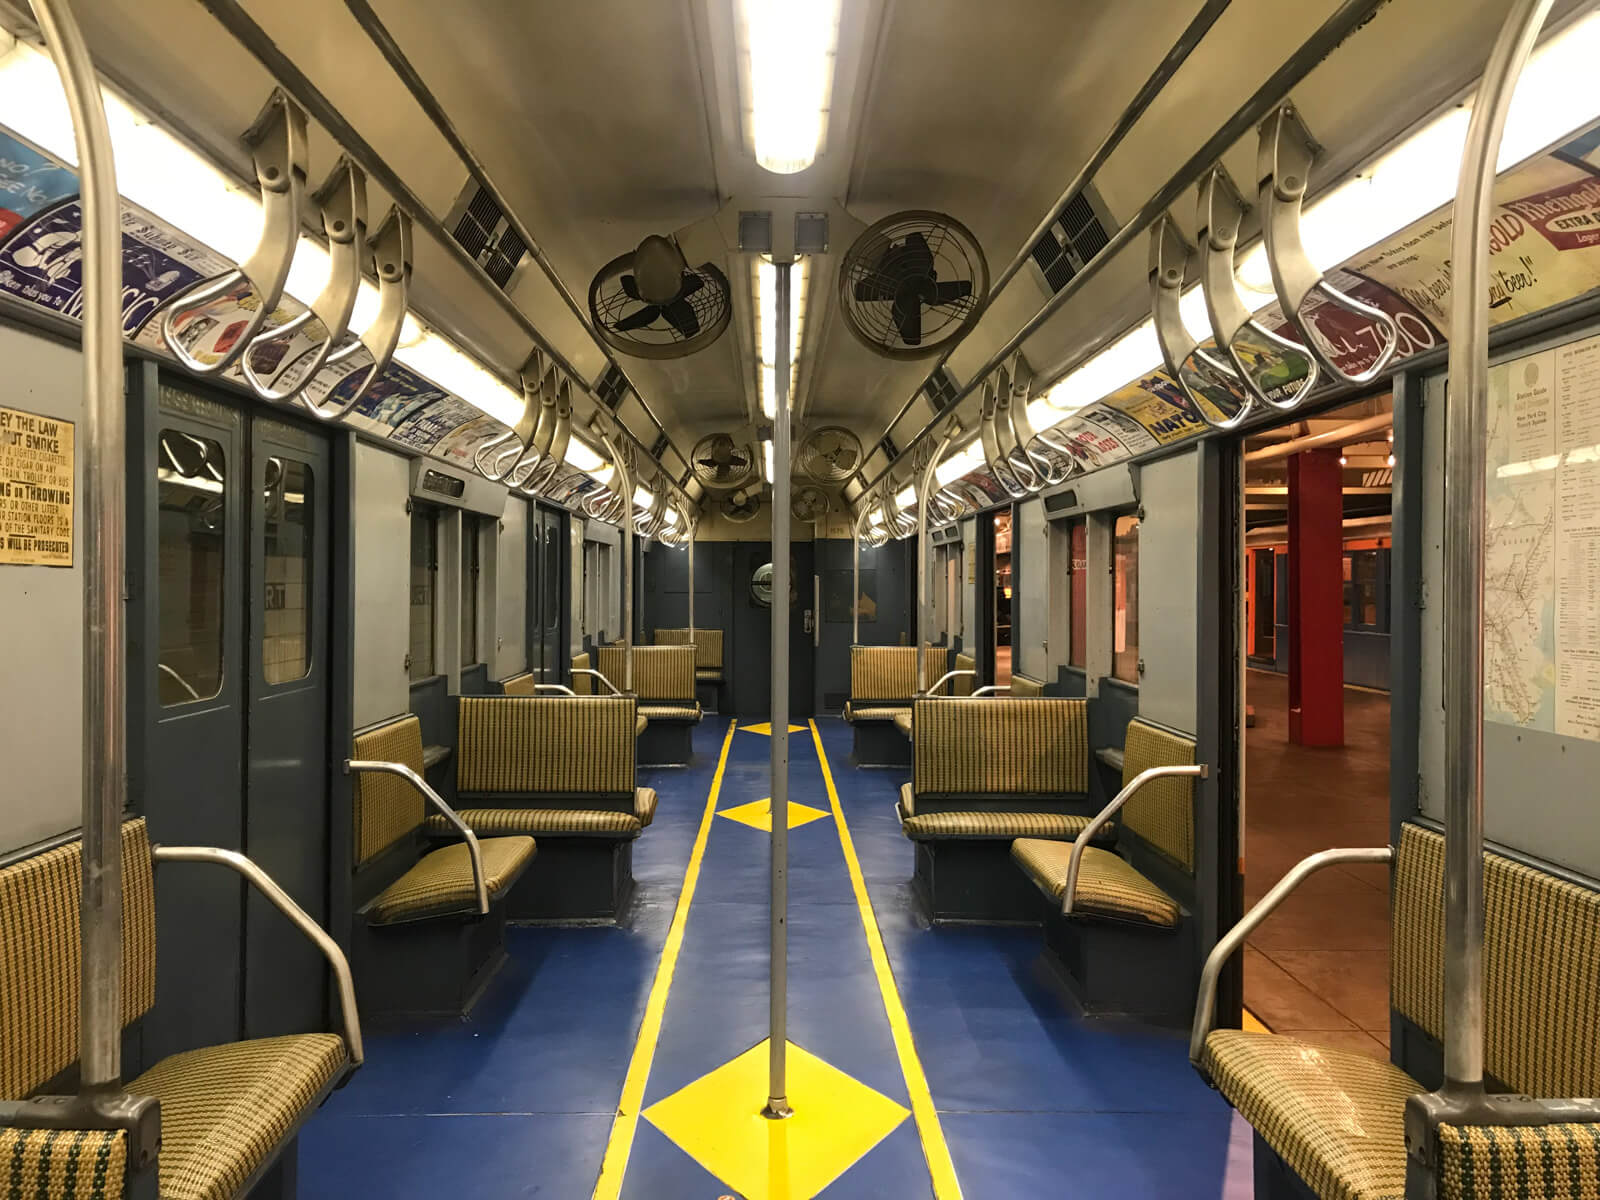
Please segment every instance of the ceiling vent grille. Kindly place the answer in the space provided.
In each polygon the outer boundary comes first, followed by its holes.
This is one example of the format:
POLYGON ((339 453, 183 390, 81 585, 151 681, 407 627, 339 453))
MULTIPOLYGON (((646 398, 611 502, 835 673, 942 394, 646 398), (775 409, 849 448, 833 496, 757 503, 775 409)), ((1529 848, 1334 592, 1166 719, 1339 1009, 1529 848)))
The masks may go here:
POLYGON ((943 413, 956 401, 960 390, 953 375, 942 365, 937 367, 925 385, 923 390, 936 412, 943 413))
POLYGON ((899 451, 894 441, 891 436, 886 434, 880 441, 879 447, 891 463, 899 457, 899 451))
POLYGON ((507 287, 518 266, 527 253, 527 246, 520 234, 511 227, 502 210, 482 187, 469 182, 452 211, 451 235, 484 270, 503 291, 507 287))
POLYGON ((671 444, 670 438, 663 431, 651 446, 650 456, 656 463, 660 463, 671 444))
POLYGON ((613 413, 618 410, 628 389, 626 378, 616 364, 610 363, 596 385, 596 393, 601 402, 613 413))
POLYGON ((1090 261, 1109 244, 1111 221, 1093 188, 1086 187, 1071 198, 1059 219, 1052 223, 1031 249, 1031 256, 1051 292, 1059 292, 1090 261))

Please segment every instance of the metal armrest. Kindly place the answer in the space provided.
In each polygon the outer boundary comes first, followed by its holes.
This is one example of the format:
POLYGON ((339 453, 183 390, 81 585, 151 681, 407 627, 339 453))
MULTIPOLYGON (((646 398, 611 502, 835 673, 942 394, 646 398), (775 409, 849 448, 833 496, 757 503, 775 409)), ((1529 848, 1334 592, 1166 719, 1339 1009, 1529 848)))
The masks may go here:
POLYGON ((1202 972, 1189 1049, 1190 1062, 1197 1066, 1213 1019, 1217 984, 1223 965, 1262 921, 1274 911, 1306 879, 1326 867, 1346 863, 1391 863, 1394 855, 1392 847, 1330 849, 1308 856, 1293 867, 1215 945, 1207 959, 1202 972))
POLYGON ((575 697, 576 693, 570 688, 564 685, 552 683, 535 683, 533 686, 536 693, 539 692, 552 692, 563 695, 575 697))
POLYGON ((476 835, 450 806, 412 769, 404 764, 374 760, 346 760, 345 769, 347 774, 364 772, 393 774, 409 782, 436 808, 464 839, 467 845, 472 868, 478 913, 485 916, 489 910, 488 897, 480 847, 476 835))
MULTIPOLYGON (((931 697, 948 681, 954 678, 968 676, 976 678, 976 670, 956 669, 948 671, 937 680, 920 695, 927 697, 931 697)), ((947 699, 956 697, 943 697, 947 699)))
POLYGON ((1143 787, 1157 779, 1173 777, 1207 778, 1209 767, 1204 763, 1164 765, 1148 768, 1133 779, 1093 818, 1075 840, 1068 864, 1062 903, 1062 915, 1072 915, 1075 889, 1083 853, 1097 832, 1143 787))
POLYGON ((974 690, 971 696, 976 697, 990 695, 1009 694, 1010 690, 1009 685, 985 685, 974 690))
POLYGON ((347 958, 333 938, 308 914, 259 866, 246 856, 237 852, 213 847, 156 845, 151 852, 156 862, 189 862, 212 863, 227 866, 246 879, 320 949, 334 973, 338 987, 347 1053, 352 1065, 359 1066, 364 1060, 364 1048, 352 974, 347 958))
POLYGON ((569 674, 592 676, 604 683, 613 695, 621 695, 622 693, 609 679, 597 670, 586 668, 572 668, 569 674))

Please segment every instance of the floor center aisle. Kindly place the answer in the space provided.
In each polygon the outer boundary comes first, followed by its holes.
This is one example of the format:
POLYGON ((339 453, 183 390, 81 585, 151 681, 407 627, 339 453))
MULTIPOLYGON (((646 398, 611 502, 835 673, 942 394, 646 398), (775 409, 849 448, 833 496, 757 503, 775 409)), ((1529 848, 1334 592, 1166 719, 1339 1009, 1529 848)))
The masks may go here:
POLYGON ((595 1200, 710 1200, 729 1194, 748 1200, 810 1200, 812 1196, 951 1200, 959 1194, 909 1035, 897 1039, 890 1020, 900 1012, 885 962, 875 966, 852 872, 810 727, 791 726, 790 754, 788 1090, 795 1116, 772 1122, 759 1115, 767 1097, 770 825, 769 728, 758 724, 734 733, 710 806, 709 822, 683 919, 681 946, 669 937, 656 987, 662 1007, 657 1030, 647 1009, 595 1200))

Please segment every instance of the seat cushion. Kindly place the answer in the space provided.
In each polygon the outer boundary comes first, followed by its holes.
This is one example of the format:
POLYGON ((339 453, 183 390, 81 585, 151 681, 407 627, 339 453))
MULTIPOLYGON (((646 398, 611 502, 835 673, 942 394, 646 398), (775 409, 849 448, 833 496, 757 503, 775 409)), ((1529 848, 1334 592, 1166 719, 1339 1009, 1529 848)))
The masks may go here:
POLYGON ((1090 819, 1086 816, 1050 813, 979 811, 944 811, 909 817, 903 824, 903 833, 914 840, 1039 838, 1070 841, 1079 835, 1090 819))
POLYGON ((1286 1036, 1217 1029, 1207 1039, 1200 1063, 1223 1095, 1318 1196, 1350 1200, 1377 1200, 1403 1196, 1405 1189, 1404 1107, 1408 1096, 1427 1090, 1394 1065, 1359 1053, 1322 1048, 1286 1036))
POLYGON ((696 668, 696 678, 698 682, 714 682, 719 683, 723 681, 723 673, 720 667, 713 668, 696 668))
POLYGON ((912 715, 909 710, 901 713, 897 713, 893 719, 894 726, 909 740, 912 736, 912 715))
MULTIPOLYGON (((476 896, 469 848, 463 840, 433 850, 375 898, 368 907, 367 918, 370 924, 381 925, 474 910, 476 896)), ((502 894, 537 851, 531 836, 490 837, 479 841, 486 887, 491 901, 502 894)))
POLYGON ((122 1197, 124 1193, 128 1134, 122 1130, 88 1130, 0 1128, 0 1176, 9 1186, 6 1195, 36 1200, 69 1200, 96 1197, 122 1197))
MULTIPOLYGON (((1074 914, 1135 922, 1165 928, 1176 927, 1180 913, 1178 904, 1114 852, 1090 846, 1083 852, 1076 889, 1074 914)), ((1028 838, 1014 842, 1011 855, 1045 895, 1057 902, 1062 901, 1072 843, 1028 838)))
POLYGON ((199 1049, 168 1057, 126 1085, 129 1093, 156 1097, 161 1104, 162 1144, 159 1158, 160 1192, 163 1200, 223 1200, 234 1195, 312 1106, 346 1061, 343 1039, 331 1034, 307 1034, 261 1039, 199 1049))
POLYGON ((642 826, 649 826, 652 822, 658 806, 658 794, 654 788, 640 787, 635 790, 635 814, 642 826))
POLYGON ((878 703, 866 703, 858 705, 853 701, 847 701, 843 713, 844 719, 849 722, 878 721, 891 722, 903 714, 909 719, 911 712, 910 705, 889 705, 878 703))
POLYGON ((641 710, 636 717, 635 726, 635 736, 637 737, 643 734, 648 727, 649 719, 641 710))
POLYGON ((703 717, 699 704, 661 703, 640 702, 638 711, 640 715, 648 721, 679 721, 698 722, 703 717))
POLYGON ((1537 1196, 1547 1200, 1583 1200, 1600 1194, 1600 1124, 1562 1124, 1543 1126, 1505 1127, 1468 1127, 1440 1126, 1441 1200, 1496 1200, 1507 1193, 1507 1177, 1516 1174, 1514 1196, 1537 1196))
MULTIPOLYGON (((639 816, 621 811, 579 808, 469 808, 457 810, 457 814, 481 837, 609 836, 630 838, 637 836, 644 824, 639 816)), ((428 818, 426 828, 431 837, 458 838, 457 831, 440 816, 428 818)))

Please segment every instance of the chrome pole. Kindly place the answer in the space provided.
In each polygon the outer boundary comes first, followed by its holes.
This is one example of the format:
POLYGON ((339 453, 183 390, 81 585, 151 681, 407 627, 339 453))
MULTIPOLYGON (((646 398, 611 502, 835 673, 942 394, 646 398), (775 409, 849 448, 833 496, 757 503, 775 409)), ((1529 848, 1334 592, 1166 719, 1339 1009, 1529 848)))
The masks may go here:
MULTIPOLYGON (((695 558, 696 546, 695 539, 697 522, 690 519, 689 514, 685 508, 683 515, 688 527, 687 551, 688 555, 688 623, 689 641, 692 646, 695 642, 695 558)), ((698 662, 698 653, 696 649, 695 656, 698 662)))
POLYGON ((925 680, 924 667, 925 647, 931 627, 928 610, 928 543, 929 533, 927 515, 936 469, 960 427, 958 422, 951 420, 935 451, 930 456, 919 479, 917 493, 917 596, 916 667, 915 688, 920 694, 925 680))
POLYGON ((125 627, 122 593, 124 571, 125 447, 121 321, 122 274, 119 201, 112 145, 96 73, 68 0, 29 0, 62 79, 72 119, 79 165, 82 236, 84 408, 83 537, 84 610, 83 651, 83 751, 80 1036, 81 1091, 116 1089, 121 1078, 122 976, 122 878, 121 823, 126 800, 125 627))
POLYGON ((1553 0, 1513 0, 1485 69, 1473 107, 1459 175, 1452 230, 1453 302, 1449 335, 1444 492, 1444 693, 1446 697, 1446 852, 1444 1090, 1456 1092, 1482 1092, 1484 1045, 1482 710, 1483 551, 1488 385, 1488 224, 1492 215, 1496 160, 1515 84, 1553 0))
POLYGON ((791 263, 776 263, 774 460, 772 513, 771 700, 770 708, 771 834, 769 1096, 763 1115, 783 1119, 792 1113, 786 1095, 787 877, 788 738, 790 654, 790 565, 791 525, 790 502, 790 346, 791 263))
POLYGON ((863 498, 863 506, 853 523, 853 581, 852 604, 852 646, 859 644, 860 555, 862 526, 869 518, 871 507, 870 495, 863 498))

